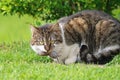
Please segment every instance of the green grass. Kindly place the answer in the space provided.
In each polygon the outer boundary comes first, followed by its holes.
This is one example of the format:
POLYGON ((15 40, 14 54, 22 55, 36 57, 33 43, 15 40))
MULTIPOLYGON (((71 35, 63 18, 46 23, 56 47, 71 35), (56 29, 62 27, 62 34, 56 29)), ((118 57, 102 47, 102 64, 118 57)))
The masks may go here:
POLYGON ((119 80, 120 78, 120 67, 119 65, 114 63, 114 66, 112 63, 109 65, 99 66, 101 65, 92 65, 80 64, 64 65, 58 64, 51 62, 51 60, 47 57, 41 57, 35 54, 34 53, 29 46, 29 43, 25 41, 26 42, 17 42, 6 44, 7 43, 2 43, 0 46, 0 80, 79 80, 77 79, 82 80, 119 80))
POLYGON ((79 64, 63 65, 54 63, 48 58, 50 57, 42 57, 35 54, 29 46, 30 34, 29 24, 26 24, 26 22, 32 22, 32 18, 30 18, 27 16, 24 17, 20 19, 19 20, 17 16, 1 16, 0 14, 0 80, 119 80, 120 78, 120 56, 116 56, 111 62, 103 66, 104 65, 98 65, 82 64, 84 63, 79 64))

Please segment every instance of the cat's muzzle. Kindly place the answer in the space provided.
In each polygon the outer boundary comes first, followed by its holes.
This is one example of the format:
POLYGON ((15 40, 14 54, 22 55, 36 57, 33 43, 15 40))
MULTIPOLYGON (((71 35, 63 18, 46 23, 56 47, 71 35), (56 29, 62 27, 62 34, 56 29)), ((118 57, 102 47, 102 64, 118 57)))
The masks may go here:
POLYGON ((56 58, 60 56, 54 51, 49 54, 50 57, 55 59, 56 58))

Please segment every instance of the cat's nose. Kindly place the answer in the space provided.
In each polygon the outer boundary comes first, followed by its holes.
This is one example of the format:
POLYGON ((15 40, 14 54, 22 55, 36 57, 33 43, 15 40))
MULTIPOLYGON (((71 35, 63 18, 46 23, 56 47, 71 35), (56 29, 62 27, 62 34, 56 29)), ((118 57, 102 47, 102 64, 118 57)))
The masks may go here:
POLYGON ((49 51, 49 46, 45 45, 44 47, 46 51, 49 51))

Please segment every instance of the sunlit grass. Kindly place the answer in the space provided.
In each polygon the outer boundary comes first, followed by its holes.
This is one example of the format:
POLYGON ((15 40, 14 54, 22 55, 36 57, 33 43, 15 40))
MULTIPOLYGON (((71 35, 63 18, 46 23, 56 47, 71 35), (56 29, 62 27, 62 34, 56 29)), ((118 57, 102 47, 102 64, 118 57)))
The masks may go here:
POLYGON ((65 65, 53 63, 49 57, 42 57, 37 55, 33 52, 29 46, 29 42, 24 41, 22 42, 15 42, 7 44, 5 43, 0 44, 0 80, 119 80, 120 78, 120 65, 119 65, 113 61, 112 62, 111 64, 107 65, 98 65, 82 64, 84 63, 78 64, 65 65), (113 64, 115 65, 112 65, 113 64))

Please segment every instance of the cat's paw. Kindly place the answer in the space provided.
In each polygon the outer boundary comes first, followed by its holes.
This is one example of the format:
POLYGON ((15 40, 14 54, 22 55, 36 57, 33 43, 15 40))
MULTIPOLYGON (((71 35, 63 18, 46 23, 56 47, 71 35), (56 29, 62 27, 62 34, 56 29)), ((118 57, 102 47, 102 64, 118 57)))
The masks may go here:
POLYGON ((93 56, 91 54, 87 54, 86 59, 87 63, 92 63, 93 61, 93 56))
POLYGON ((67 65, 67 64, 71 64, 76 62, 77 60, 77 56, 73 56, 71 57, 66 59, 64 63, 67 65))

